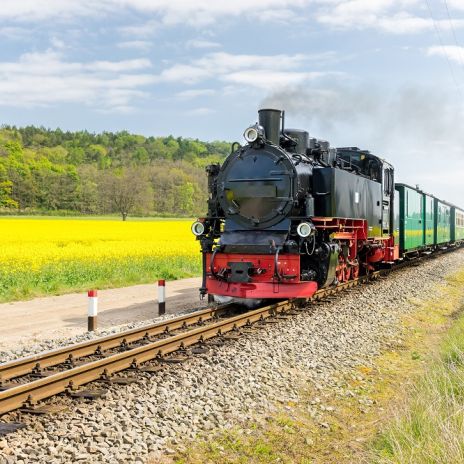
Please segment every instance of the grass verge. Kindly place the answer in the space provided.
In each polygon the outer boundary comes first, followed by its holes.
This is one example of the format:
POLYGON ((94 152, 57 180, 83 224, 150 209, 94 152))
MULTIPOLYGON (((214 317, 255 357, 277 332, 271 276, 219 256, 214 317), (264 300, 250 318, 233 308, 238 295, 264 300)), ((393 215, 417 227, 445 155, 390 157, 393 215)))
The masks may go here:
MULTIPOLYGON (((331 388, 314 389, 310 386, 303 392, 299 404, 283 403, 280 412, 267 418, 210 436, 204 437, 169 460, 177 464, 218 463, 311 463, 337 464, 358 462, 367 463, 461 463, 464 434, 462 409, 464 404, 464 341, 461 334, 464 327, 464 318, 461 314, 464 291, 464 270, 447 279, 447 284, 437 289, 430 301, 416 301, 417 309, 403 319, 402 332, 371 365, 361 366, 347 374, 334 374, 331 388)), ((149 458, 148 463, 153 464, 159 460, 149 458)))
MULTIPOLYGON (((464 314, 464 301, 461 304, 453 314, 455 320, 440 346, 439 352, 430 362, 424 372, 411 388, 400 409, 401 413, 396 413, 392 421, 380 434, 374 443, 374 457, 372 462, 390 464, 410 463, 437 464, 464 463, 464 314)), ((457 278, 458 282, 464 284, 464 279, 457 278)))
POLYGON ((131 285, 154 282, 158 279, 172 280, 201 275, 201 261, 198 256, 186 257, 149 257, 100 260, 96 262, 80 261, 76 260, 67 262, 65 261, 44 266, 37 271, 26 270, 13 273, 0 271, 0 302, 28 299, 39 296, 61 294, 87 290, 91 288, 113 288, 131 285))

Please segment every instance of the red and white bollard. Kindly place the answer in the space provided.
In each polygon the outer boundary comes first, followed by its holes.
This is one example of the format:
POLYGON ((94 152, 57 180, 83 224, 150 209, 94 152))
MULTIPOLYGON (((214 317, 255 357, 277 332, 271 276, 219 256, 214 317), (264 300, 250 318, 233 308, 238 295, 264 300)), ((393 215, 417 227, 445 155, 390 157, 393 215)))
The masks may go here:
POLYGON ((159 315, 161 315, 165 314, 165 281, 164 279, 162 280, 158 280, 158 311, 159 315))
POLYGON ((97 327, 98 300, 97 294, 97 290, 89 290, 88 293, 88 331, 95 331, 97 327))

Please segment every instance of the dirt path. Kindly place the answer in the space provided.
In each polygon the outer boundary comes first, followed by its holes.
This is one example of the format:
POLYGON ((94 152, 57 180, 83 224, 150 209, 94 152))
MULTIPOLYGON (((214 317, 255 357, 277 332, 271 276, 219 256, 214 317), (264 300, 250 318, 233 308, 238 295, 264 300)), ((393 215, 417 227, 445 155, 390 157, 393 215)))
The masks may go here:
MULTIPOLYGON (((25 341, 38 341, 58 337, 74 336, 87 331, 87 294, 83 292, 58 296, 39 298, 33 300, 0 304, 0 350, 9 349, 25 341)), ((157 284, 147 284, 115 289, 104 290, 98 291, 99 301, 98 328, 104 328, 131 322, 149 319, 158 316, 157 297, 157 284)), ((200 301, 198 289, 201 285, 201 278, 190 278, 166 283, 166 314, 205 306, 205 301, 200 301)))

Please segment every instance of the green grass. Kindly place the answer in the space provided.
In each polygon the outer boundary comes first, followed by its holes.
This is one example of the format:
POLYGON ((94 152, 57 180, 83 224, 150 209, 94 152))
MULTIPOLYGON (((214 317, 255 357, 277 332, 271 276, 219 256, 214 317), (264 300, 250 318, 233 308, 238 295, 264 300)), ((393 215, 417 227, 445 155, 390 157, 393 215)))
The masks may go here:
POLYGON ((374 455, 372 462, 380 464, 401 464, 405 463, 436 464, 453 464, 464 463, 464 317, 461 313, 464 309, 464 303, 454 316, 454 322, 442 342, 439 353, 427 366, 424 373, 412 386, 411 390, 397 410, 399 411, 374 442, 374 455))
POLYGON ((158 279, 172 280, 200 275, 201 271, 201 261, 197 256, 192 257, 171 257, 167 258, 153 257, 133 258, 121 260, 111 259, 94 263, 83 261, 61 262, 42 267, 39 271, 35 272, 26 269, 22 272, 9 273, 0 271, 0 301, 2 302, 32 298, 38 296, 67 293, 87 290, 91 288, 112 288, 138 284, 154 282, 158 279))

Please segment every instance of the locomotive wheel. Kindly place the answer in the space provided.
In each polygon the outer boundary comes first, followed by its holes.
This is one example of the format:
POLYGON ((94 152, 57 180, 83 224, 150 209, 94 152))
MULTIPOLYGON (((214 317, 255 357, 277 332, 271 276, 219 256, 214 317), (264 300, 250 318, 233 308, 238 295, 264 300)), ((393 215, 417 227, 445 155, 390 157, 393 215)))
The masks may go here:
POLYGON ((347 265, 344 269, 344 281, 346 281, 350 280, 352 273, 352 267, 348 266, 347 265))
POLYGON ((359 263, 351 268, 352 272, 351 271, 351 276, 353 280, 357 279, 359 276, 359 263))

